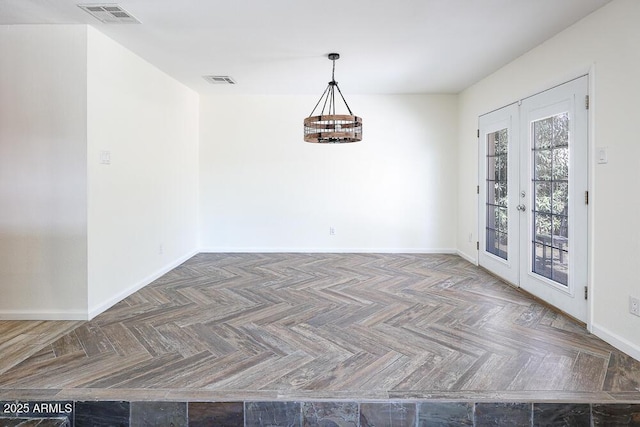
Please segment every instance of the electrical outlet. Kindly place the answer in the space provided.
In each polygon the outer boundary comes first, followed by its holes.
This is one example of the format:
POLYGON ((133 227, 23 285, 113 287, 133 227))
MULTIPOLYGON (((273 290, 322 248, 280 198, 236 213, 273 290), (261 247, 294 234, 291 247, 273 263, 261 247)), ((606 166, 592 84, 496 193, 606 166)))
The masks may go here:
POLYGON ((333 235, 332 236, 336 234, 335 229, 334 227, 329 227, 329 235, 333 235))
POLYGON ((640 316, 640 299, 630 296, 629 299, 629 310, 631 314, 638 316, 640 316))

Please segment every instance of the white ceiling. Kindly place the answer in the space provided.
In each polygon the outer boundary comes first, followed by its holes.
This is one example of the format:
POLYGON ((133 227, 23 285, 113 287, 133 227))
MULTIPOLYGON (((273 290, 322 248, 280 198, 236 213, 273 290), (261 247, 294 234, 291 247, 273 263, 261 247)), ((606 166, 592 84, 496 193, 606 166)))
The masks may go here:
POLYGON ((456 93, 484 77, 610 1, 606 0, 227 0, 123 0, 116 3, 141 21, 142 25, 104 24, 77 7, 78 3, 98 3, 93 1, 55 0, 0 0, 0 24, 67 23, 89 24, 188 86, 201 93, 258 94, 321 94, 331 77, 331 63, 325 56, 331 52, 339 52, 342 58, 336 62, 336 78, 346 96, 355 93, 456 93), (238 84, 234 86, 210 85, 201 76, 211 74, 232 76, 238 84))

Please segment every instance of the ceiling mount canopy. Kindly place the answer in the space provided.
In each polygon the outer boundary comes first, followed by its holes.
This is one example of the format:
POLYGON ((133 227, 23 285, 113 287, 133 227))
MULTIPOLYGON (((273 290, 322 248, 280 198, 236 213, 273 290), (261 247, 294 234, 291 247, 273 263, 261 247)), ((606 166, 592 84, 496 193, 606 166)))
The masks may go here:
POLYGON ((329 53, 328 58, 333 62, 332 79, 309 116, 304 121, 304 139, 306 142, 319 143, 346 143, 362 141, 362 118, 354 115, 347 103, 335 79, 335 61, 341 57, 338 53, 329 53), (349 114, 336 114, 335 93, 336 89, 346 108, 349 114), (316 110, 322 102, 322 109, 319 115, 314 115, 316 110))

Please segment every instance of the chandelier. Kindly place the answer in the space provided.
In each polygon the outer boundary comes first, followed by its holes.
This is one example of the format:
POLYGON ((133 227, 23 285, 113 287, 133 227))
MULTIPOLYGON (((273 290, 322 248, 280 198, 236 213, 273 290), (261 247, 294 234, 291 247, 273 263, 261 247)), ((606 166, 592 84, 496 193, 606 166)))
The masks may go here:
POLYGON ((332 79, 309 116, 304 119, 304 139, 306 142, 319 143, 346 143, 362 141, 362 118, 354 115, 348 105, 335 79, 335 61, 341 57, 338 53, 329 53, 328 58, 333 62, 332 79), (335 95, 336 89, 348 111, 349 115, 343 114, 336 114, 335 95), (322 102, 322 109, 319 115, 314 115, 316 110, 322 102))

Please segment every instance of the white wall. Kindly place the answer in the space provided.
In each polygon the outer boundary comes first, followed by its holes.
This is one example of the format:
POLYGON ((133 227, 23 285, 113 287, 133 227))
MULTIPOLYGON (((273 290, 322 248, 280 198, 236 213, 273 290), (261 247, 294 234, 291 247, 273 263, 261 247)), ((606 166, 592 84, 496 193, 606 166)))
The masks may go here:
POLYGON ((456 216, 456 149, 457 97, 453 95, 404 95, 352 96, 346 95, 352 110, 363 118, 363 142, 338 145, 313 144, 302 142, 303 121, 317 101, 317 96, 201 96, 200 172, 201 244, 205 251, 336 251, 447 252, 455 250, 456 216), (335 227, 335 236, 329 236, 329 227, 335 227))
POLYGON ((0 26, 0 266, 0 318, 25 319, 84 319, 92 317, 194 254, 198 248, 198 95, 156 69, 92 28, 80 25, 0 26), (100 165, 100 153, 103 149, 111 152, 111 165, 100 165))
POLYGON ((30 319, 84 318, 87 310, 86 177, 86 29, 82 26, 0 26, 0 318, 30 319))
POLYGON ((158 70, 93 28, 88 28, 88 158, 89 196, 88 201, 89 313, 92 317, 196 253, 198 246, 198 133, 199 102, 197 94, 158 70), (100 151, 110 151, 111 165, 100 164, 100 151))
POLYGON ((616 0, 460 94, 459 144, 458 227, 457 247, 465 257, 476 259, 477 219, 475 188, 477 181, 477 147, 476 130, 479 115, 592 70, 590 119, 591 123, 590 151, 591 155, 590 257, 591 315, 593 332, 640 360, 640 319, 628 313, 628 295, 640 296, 640 278, 637 267, 640 256, 640 233, 636 227, 640 224, 640 200, 636 196, 635 183, 640 182, 640 148, 637 125, 640 109, 637 96, 640 92, 640 56, 637 51, 640 44, 640 2, 633 0, 616 0), (595 164, 593 153, 599 146, 608 147, 608 164, 595 164), (473 231, 473 243, 468 243, 467 237, 473 231))

